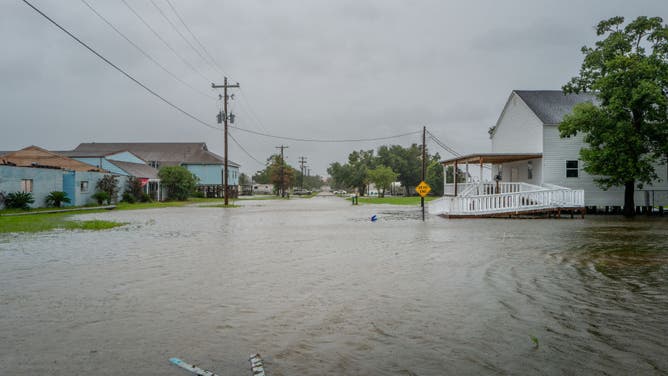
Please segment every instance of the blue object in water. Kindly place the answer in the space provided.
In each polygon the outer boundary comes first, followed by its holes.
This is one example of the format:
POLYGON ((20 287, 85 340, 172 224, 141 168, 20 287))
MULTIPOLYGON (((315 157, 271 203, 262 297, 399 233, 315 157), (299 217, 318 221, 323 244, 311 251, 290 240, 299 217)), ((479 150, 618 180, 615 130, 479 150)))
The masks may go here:
POLYGON ((373 222, 377 221, 377 217, 378 216, 374 215, 371 217, 371 221, 373 222))

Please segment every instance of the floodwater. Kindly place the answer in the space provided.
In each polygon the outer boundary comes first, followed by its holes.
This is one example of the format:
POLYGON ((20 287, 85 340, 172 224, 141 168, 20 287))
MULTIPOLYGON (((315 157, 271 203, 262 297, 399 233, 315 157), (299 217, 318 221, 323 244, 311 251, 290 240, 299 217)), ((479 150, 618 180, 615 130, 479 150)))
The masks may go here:
POLYGON ((629 222, 619 217, 589 217, 585 219, 491 220, 449 220, 432 216, 421 222, 419 208, 363 205, 356 207, 337 197, 318 197, 307 200, 241 202, 246 207, 230 209, 193 207, 89 214, 81 217, 128 221, 130 225, 102 232, 60 231, 38 234, 0 234, 0 374, 13 375, 123 375, 188 375, 168 362, 173 355, 223 375, 250 375, 248 356, 259 351, 269 375, 317 375, 610 374, 668 374, 668 218, 638 218, 629 222))

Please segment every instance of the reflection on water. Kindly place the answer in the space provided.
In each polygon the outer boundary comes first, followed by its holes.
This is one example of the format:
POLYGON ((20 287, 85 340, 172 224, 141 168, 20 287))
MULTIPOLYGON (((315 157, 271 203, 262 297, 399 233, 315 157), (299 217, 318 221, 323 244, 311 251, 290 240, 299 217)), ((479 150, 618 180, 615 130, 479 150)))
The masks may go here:
POLYGON ((316 198, 308 200, 244 202, 244 209, 180 208, 85 215, 131 222, 129 226, 102 232, 58 232, 26 235, 0 235, 0 372, 16 375, 116 374, 183 375, 166 360, 173 355, 226 375, 249 375, 248 355, 262 353, 270 375, 349 374, 422 375, 433 374, 668 374, 668 220, 658 218, 627 221, 621 218, 590 217, 584 220, 447 220, 432 216, 422 224, 419 208, 362 205, 355 207, 338 198, 316 198))

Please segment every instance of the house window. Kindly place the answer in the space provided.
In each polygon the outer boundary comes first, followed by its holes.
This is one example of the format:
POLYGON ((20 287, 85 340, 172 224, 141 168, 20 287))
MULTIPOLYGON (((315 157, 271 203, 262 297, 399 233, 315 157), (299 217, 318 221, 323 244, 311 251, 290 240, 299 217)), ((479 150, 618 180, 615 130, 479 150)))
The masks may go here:
POLYGON ((566 177, 570 178, 573 177, 577 178, 578 176, 578 161, 576 160, 568 160, 570 161, 566 161, 566 177))
POLYGON ((31 179, 22 179, 21 182, 21 191, 24 192, 28 193, 33 192, 33 180, 31 179))
POLYGON ((533 166, 532 161, 528 161, 527 166, 528 170, 527 171, 527 175, 528 179, 533 179, 533 166))
POLYGON ((81 181, 80 184, 80 192, 85 193, 83 192, 88 192, 89 186, 89 182, 87 181, 81 181))
POLYGON ((157 161, 149 161, 148 165, 156 169, 159 169, 160 163, 157 161))

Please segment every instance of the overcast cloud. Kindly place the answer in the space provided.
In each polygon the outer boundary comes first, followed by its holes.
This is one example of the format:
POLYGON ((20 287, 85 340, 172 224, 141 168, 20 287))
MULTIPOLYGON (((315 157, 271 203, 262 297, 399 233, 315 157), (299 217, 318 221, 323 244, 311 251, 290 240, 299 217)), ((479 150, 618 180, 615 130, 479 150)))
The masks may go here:
MULTIPOLYGON (((511 89, 558 89, 578 72, 581 61, 580 47, 596 40, 593 27, 601 19, 619 15, 630 19, 640 15, 668 17, 668 4, 665 0, 641 1, 613 0, 587 1, 435 1, 356 0, 342 1, 306 0, 296 1, 240 0, 234 1, 170 0, 228 77, 243 87, 232 102, 238 127, 289 137, 333 139, 381 137, 420 130, 423 125, 460 153, 490 151, 487 129, 495 123, 511 89)), ((198 124, 152 96, 89 52, 22 2, 9 0, 0 2, 0 114, 0 150, 15 150, 32 144, 53 150, 72 149, 81 142, 159 142, 206 141, 212 151, 223 154, 223 133, 198 124)), ((86 0, 165 67, 207 95, 202 95, 169 76, 114 32, 80 1, 31 0, 36 6, 149 87, 201 119, 214 123, 218 105, 210 82, 222 83, 222 74, 213 69, 184 42, 148 0, 127 0, 198 72, 191 70, 140 22, 120 0, 86 0)), ((420 142, 420 136, 371 143, 317 144, 272 139, 232 130, 233 136, 256 158, 263 161, 282 144, 287 146, 287 161, 295 167, 299 156, 306 156, 312 173, 323 174, 332 161, 345 161, 350 150, 369 149, 388 143, 407 144, 420 142)), ((242 172, 253 173, 261 167, 231 142, 230 159, 242 164, 242 172)), ((185 35, 189 37, 165 0, 154 0, 185 35)), ((448 156, 432 142, 430 150, 448 156)))

